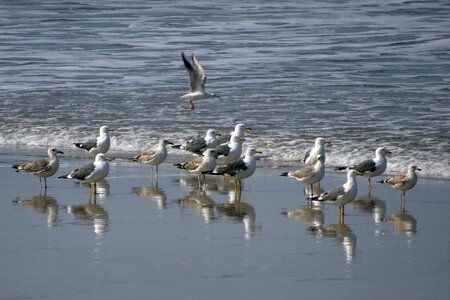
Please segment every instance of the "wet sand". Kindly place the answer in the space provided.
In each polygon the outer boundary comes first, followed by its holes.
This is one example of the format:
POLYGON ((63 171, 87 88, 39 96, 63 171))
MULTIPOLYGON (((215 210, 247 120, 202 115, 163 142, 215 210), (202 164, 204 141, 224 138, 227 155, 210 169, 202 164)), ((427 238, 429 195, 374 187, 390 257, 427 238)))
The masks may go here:
MULTIPOLYGON (((312 299, 386 299, 394 296, 420 300, 431 296, 442 299, 449 295, 450 241, 448 230, 450 226, 450 186, 448 181, 420 178, 415 188, 407 193, 406 211, 400 210, 399 192, 375 182, 371 197, 367 197, 367 179, 358 178, 358 198, 346 208, 345 224, 338 224, 337 207, 330 204, 310 204, 305 200, 303 184, 278 175, 296 167, 290 166, 279 168, 259 167, 254 175, 245 181, 239 203, 234 203, 233 184, 217 177, 209 178, 205 192, 199 192, 196 178, 172 166, 173 158, 159 168, 159 180, 150 180, 150 167, 118 159, 111 163, 110 175, 100 187, 96 202, 89 203, 86 186, 53 177, 48 179, 47 193, 40 192, 39 181, 36 177, 16 172, 9 166, 13 163, 40 158, 43 152, 39 149, 1 149, 0 154, 0 189, 2 193, 0 204, 0 281, 1 299, 78 299, 83 298, 138 299, 272 299, 280 297, 287 299, 307 298, 312 299)), ((57 176, 62 175, 84 162, 87 158, 74 158, 71 151, 65 152, 57 176)), ((346 180, 345 173, 327 172, 321 185, 325 190, 341 184, 346 180)))

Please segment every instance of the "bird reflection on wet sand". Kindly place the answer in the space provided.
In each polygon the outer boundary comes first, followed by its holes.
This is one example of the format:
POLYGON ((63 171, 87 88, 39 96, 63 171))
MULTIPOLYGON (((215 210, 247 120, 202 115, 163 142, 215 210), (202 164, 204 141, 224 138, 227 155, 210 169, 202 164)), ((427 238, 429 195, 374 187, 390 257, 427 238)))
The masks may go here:
POLYGON ((337 243, 343 245, 345 253, 347 263, 350 263, 354 261, 356 254, 356 250, 357 238, 350 227, 345 224, 330 224, 316 227, 310 227, 309 230, 318 238, 329 238, 336 239, 337 243))
POLYGON ((358 198, 353 201, 353 206, 358 210, 364 213, 368 214, 372 214, 375 223, 379 224, 383 222, 385 216, 386 210, 386 205, 385 201, 369 195, 366 195, 368 196, 358 198))
MULTIPOLYGON (((214 210, 216 205, 214 201, 207 195, 205 191, 201 190, 194 191, 190 191, 188 195, 183 198, 179 200, 179 204, 184 207, 190 207, 196 212, 202 215, 204 218, 205 223, 208 223, 215 219, 214 210)), ((198 181, 196 185, 198 188, 198 181)))
POLYGON ((303 222, 313 227, 321 227, 324 223, 324 213, 321 208, 321 204, 318 202, 311 202, 311 204, 302 206, 296 209, 283 212, 285 214, 289 217, 303 222))
POLYGON ((141 197, 148 198, 156 202, 157 202, 159 210, 160 209, 165 209, 167 204, 167 195, 158 185, 156 181, 156 185, 152 186, 144 187, 132 187, 132 192, 136 194, 141 197))
POLYGON ((109 216, 106 210, 101 206, 97 204, 93 203, 86 204, 76 205, 71 205, 67 206, 67 212, 74 216, 78 220, 85 221, 89 221, 94 227, 94 232, 98 234, 104 233, 110 231, 109 222, 109 216))
POLYGON ((394 233, 397 234, 401 235, 412 236, 416 234, 417 230, 417 222, 413 215, 409 214, 408 212, 404 210, 400 210, 397 214, 390 215, 385 218, 385 222, 389 223, 394 225, 394 233))
MULTIPOLYGON (((224 179, 222 176, 211 176, 206 178, 206 185, 208 191, 217 192, 224 195, 228 193, 229 190, 232 190, 234 185, 232 181, 224 179)), ((183 176, 174 180, 173 183, 177 185, 189 187, 193 192, 193 190, 198 191, 198 178, 195 176, 190 176, 186 175, 188 176, 183 176)))
POLYGON ((217 211, 222 214, 244 224, 245 234, 246 239, 253 237, 254 233, 261 229, 261 226, 255 224, 256 218, 254 207, 246 202, 242 201, 241 196, 242 192, 240 191, 235 192, 234 190, 229 190, 229 203, 219 204, 217 206, 217 211))
POLYGON ((59 205, 54 197, 48 196, 45 193, 40 195, 27 199, 22 200, 18 199, 13 202, 21 205, 26 208, 29 208, 41 214, 47 215, 47 223, 48 227, 57 227, 59 205))

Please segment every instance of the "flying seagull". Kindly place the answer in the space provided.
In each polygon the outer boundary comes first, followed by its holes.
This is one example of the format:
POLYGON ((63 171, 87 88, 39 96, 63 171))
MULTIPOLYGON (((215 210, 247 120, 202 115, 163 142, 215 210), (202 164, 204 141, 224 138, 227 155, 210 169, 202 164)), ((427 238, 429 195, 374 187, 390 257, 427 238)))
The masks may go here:
POLYGON ((191 111, 195 111, 195 106, 192 100, 215 98, 213 97, 221 98, 214 94, 205 91, 206 74, 203 68, 200 64, 193 53, 191 57, 191 62, 185 55, 183 51, 181 54, 183 61, 185 67, 189 75, 190 91, 186 94, 180 97, 182 99, 188 99, 191 111))

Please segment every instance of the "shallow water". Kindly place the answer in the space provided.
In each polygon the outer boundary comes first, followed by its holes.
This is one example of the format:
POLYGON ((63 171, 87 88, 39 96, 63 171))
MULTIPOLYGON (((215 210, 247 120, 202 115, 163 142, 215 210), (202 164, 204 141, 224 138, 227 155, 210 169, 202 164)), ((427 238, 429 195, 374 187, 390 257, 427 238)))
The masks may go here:
MULTIPOLYGON (((398 192, 377 183, 369 200, 367 193, 367 179, 358 178, 359 195, 354 203, 346 207, 345 224, 338 224, 337 208, 329 204, 309 206, 303 194, 303 185, 277 174, 293 167, 279 169, 259 168, 253 176, 245 181, 239 204, 230 204, 234 199, 231 183, 219 178, 210 178, 205 192, 198 192, 197 180, 167 163, 161 166, 159 180, 150 180, 150 167, 117 160, 112 163, 107 181, 101 184, 95 205, 89 205, 86 187, 62 179, 50 178, 47 193, 40 193, 38 178, 12 171, 10 164, 24 158, 34 159, 40 156, 33 152, 16 153, 7 148, 0 154, 0 189, 2 193, 0 204, 0 281, 1 299, 78 299, 82 298, 137 299, 160 298, 169 299, 252 299, 297 298, 374 299, 400 297, 423 299, 431 296, 442 300, 450 293, 448 269, 450 249, 448 236, 450 203, 448 182, 420 178, 417 186, 407 194, 406 211, 400 211, 398 192)), ((341 184, 345 177, 342 173, 327 172, 321 188, 328 189, 341 184)), ((84 159, 64 157, 57 175, 63 174, 82 163, 84 159)))
POLYGON ((0 68, 2 72, 0 79, 0 144, 43 148, 47 146, 70 147, 74 140, 94 137, 99 127, 106 124, 116 128, 113 149, 117 151, 139 151, 163 136, 179 142, 190 136, 204 134, 209 127, 228 132, 240 121, 255 129, 247 144, 255 145, 271 156, 275 165, 300 158, 318 135, 331 139, 335 145, 329 151, 327 162, 332 165, 354 162, 357 157, 369 158, 378 146, 389 146, 394 152, 387 171, 393 173, 413 162, 421 167, 425 176, 448 179, 450 158, 449 137, 450 114, 449 95, 450 6, 448 1, 278 1, 228 1, 218 4, 207 1, 47 1, 9 1, 0 3, 0 68), (181 62, 180 51, 195 52, 208 73, 207 88, 222 96, 221 100, 199 101, 197 113, 190 113, 185 102, 178 98, 187 91, 187 75, 181 62))

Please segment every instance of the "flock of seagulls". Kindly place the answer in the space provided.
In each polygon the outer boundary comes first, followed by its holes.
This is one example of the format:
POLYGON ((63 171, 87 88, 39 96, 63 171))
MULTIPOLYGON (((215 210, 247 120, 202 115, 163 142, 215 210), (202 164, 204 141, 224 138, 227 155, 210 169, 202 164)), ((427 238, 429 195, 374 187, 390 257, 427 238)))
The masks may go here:
MULTIPOLYGON (((368 187, 369 197, 372 189, 371 178, 382 175, 385 171, 387 167, 387 154, 393 153, 384 147, 380 147, 376 149, 374 158, 363 160, 353 165, 341 166, 336 167, 335 170, 347 170, 347 180, 343 185, 314 196, 314 183, 319 185, 325 174, 325 144, 332 144, 319 136, 315 141, 314 147, 308 150, 305 154, 303 161, 306 165, 301 168, 293 171, 280 173, 279 175, 295 179, 307 185, 307 199, 315 201, 325 201, 337 205, 339 208, 340 221, 343 221, 345 205, 350 203, 356 198, 358 189, 357 186, 356 176, 363 176, 368 178, 368 187)), ((416 165, 410 165, 406 174, 397 175, 390 178, 379 181, 381 183, 385 183, 393 188, 401 191, 401 201, 405 201, 405 191, 413 188, 417 182, 417 176, 416 171, 421 171, 416 165)))
MULTIPOLYGON (((189 140, 182 144, 174 144, 164 139, 160 139, 157 150, 148 150, 133 158, 132 161, 152 166, 152 178, 154 166, 158 177, 158 166, 166 160, 168 154, 167 145, 197 155, 195 159, 173 165, 198 176, 199 188, 206 188, 205 175, 223 176, 234 181, 234 191, 242 192, 242 180, 253 175, 256 169, 256 161, 261 158, 256 155, 263 153, 252 147, 248 148, 242 156, 245 131, 252 131, 243 124, 237 124, 232 132, 227 135, 221 135, 213 129, 208 129, 205 136, 189 140)), ((317 184, 320 188, 320 183, 325 175, 325 145, 332 143, 319 136, 315 141, 314 146, 306 151, 303 160, 304 166, 296 170, 279 174, 283 176, 292 178, 307 185, 307 200, 314 200, 331 202, 339 206, 340 214, 344 215, 344 206, 354 200, 357 194, 356 175, 368 178, 369 196, 372 188, 371 178, 382 175, 385 171, 387 166, 386 155, 392 153, 383 146, 376 149, 374 158, 363 160, 353 165, 339 166, 335 170, 347 170, 347 181, 341 186, 326 192, 315 195, 313 185, 317 184)), ((94 161, 86 163, 67 174, 59 177, 65 179, 74 179, 89 185, 89 196, 92 184, 96 195, 96 184, 101 181, 109 174, 109 159, 106 154, 110 147, 111 142, 109 133, 115 131, 107 126, 100 126, 98 138, 72 144, 76 147, 84 150, 95 157, 94 161)), ((193 53, 189 59, 182 51, 181 57, 189 76, 190 91, 180 99, 187 99, 191 111, 195 110, 194 100, 216 98, 220 97, 205 90, 206 73, 193 53)), ((47 158, 31 162, 13 165, 13 168, 39 177, 42 189, 42 179, 47 189, 47 178, 55 175, 59 167, 58 154, 64 153, 55 148, 49 148, 47 158)), ((404 202, 406 190, 412 189, 417 183, 417 176, 415 172, 421 170, 416 165, 410 165, 406 174, 398 175, 378 182, 386 184, 401 192, 401 198, 404 202)))

